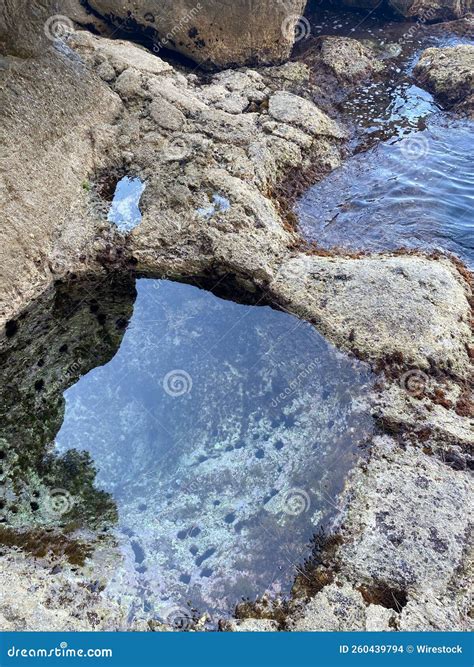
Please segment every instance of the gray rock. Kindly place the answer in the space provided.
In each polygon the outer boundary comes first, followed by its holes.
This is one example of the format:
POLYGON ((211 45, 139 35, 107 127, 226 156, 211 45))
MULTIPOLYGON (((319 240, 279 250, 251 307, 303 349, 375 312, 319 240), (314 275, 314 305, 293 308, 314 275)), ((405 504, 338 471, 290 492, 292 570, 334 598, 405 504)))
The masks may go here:
POLYGON ((186 121, 184 114, 178 109, 166 100, 164 99, 159 100, 154 99, 150 106, 150 114, 153 120, 161 127, 167 130, 176 131, 183 128, 186 121))
POLYGON ((276 622, 269 619, 256 619, 250 618, 241 620, 233 619, 223 622, 222 627, 222 631, 233 632, 274 632, 278 630, 278 627, 276 622))
POLYGON ((421 85, 429 90, 446 106, 459 105, 466 109, 474 111, 474 45, 458 45, 453 47, 437 48, 427 48, 422 54, 415 68, 414 73, 421 85))
MULTIPOLYGON (((427 456, 416 447, 403 450, 392 440, 385 438, 376 442, 367 469, 356 476, 352 486, 352 501, 347 510, 350 528, 344 535, 345 541, 339 553, 343 573, 353 581, 365 582, 379 580, 384 586, 405 592, 409 598, 429 591, 433 595, 446 593, 454 573, 462 566, 470 518, 463 509, 473 504, 472 487, 468 473, 451 469, 436 457, 427 456)), ((403 603, 400 599, 400 612, 403 603)))
POLYGON ((354 39, 334 36, 323 36, 317 40, 317 48, 320 60, 336 77, 340 81, 344 83, 356 83, 383 69, 383 64, 375 58, 373 53, 370 49, 354 39))
POLYGON ((351 584, 338 582, 327 586, 319 593, 304 607, 300 613, 296 612, 289 624, 289 628, 293 631, 342 631, 346 630, 359 631, 365 630, 365 605, 361 594, 352 588, 351 584))
MULTIPOLYGON (((119 75, 115 83, 115 91, 122 97, 126 99, 132 98, 140 95, 142 91, 142 85, 141 76, 139 72, 133 68, 127 68, 119 75)), ((105 64, 101 66, 103 68, 105 64)))
POLYGON ((402 355, 406 362, 420 369, 428 369, 430 358, 439 367, 466 379, 470 371, 466 348, 471 338, 465 288, 462 277, 449 261, 434 261, 414 256, 385 257, 378 255, 353 259, 298 255, 282 264, 277 276, 271 287, 293 311, 305 318, 318 321, 319 328, 340 346, 346 349, 357 349, 357 354, 375 362, 395 354, 402 355), (436 312, 436 326, 430 317, 436 312), (425 327, 426 321, 430 321, 433 326, 425 327))
POLYGON ((340 139, 346 138, 347 134, 338 124, 333 121, 324 113, 311 102, 288 92, 280 91, 273 94, 269 101, 269 114, 278 121, 296 126, 308 133, 314 136, 327 136, 340 139))

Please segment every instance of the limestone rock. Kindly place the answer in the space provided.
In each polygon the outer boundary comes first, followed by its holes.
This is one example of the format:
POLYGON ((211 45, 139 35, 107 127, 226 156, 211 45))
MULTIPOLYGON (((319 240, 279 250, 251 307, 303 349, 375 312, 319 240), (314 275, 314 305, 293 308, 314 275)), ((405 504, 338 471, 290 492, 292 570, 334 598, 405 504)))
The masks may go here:
POLYGON ((145 49, 128 42, 121 40, 102 39, 94 38, 90 33, 83 31, 73 32, 73 46, 80 51, 85 61, 96 65, 106 60, 115 70, 118 75, 128 68, 132 68, 143 73, 156 75, 174 71, 172 67, 162 59, 145 49))
POLYGON ((365 605, 361 594, 348 583, 337 582, 327 586, 319 593, 315 595, 299 614, 295 612, 295 616, 290 622, 290 630, 295 631, 347 631, 350 627, 351 631, 365 631, 365 605))
POLYGON ((445 106, 452 106, 462 103, 467 107, 474 109, 474 45, 458 45, 453 47, 437 48, 428 48, 422 54, 418 63, 415 68, 414 73, 421 85, 427 87, 445 106))
POLYGON ((0 7, 0 53, 24 57, 41 54, 51 43, 44 29, 45 23, 50 16, 55 14, 53 0, 5 0, 0 7))
POLYGON ((275 120, 286 123, 295 125, 312 135, 328 136, 340 139, 347 137, 346 132, 337 124, 311 102, 285 91, 280 91, 273 94, 269 101, 269 113, 275 120))
POLYGON ((178 130, 184 126, 185 122, 185 117, 182 112, 166 100, 162 99, 163 100, 154 100, 150 106, 150 114, 154 121, 161 127, 168 130, 178 130))
POLYGON ((379 71, 383 68, 383 64, 375 58, 371 50, 356 40, 349 38, 333 36, 324 36, 319 38, 316 43, 316 48, 319 54, 319 58, 326 67, 331 70, 338 80, 344 83, 356 83, 361 80, 365 79, 375 72, 379 71))
MULTIPOLYGON (((259 299, 311 321, 336 345, 382 367, 387 358, 402 357, 409 366, 462 383, 470 372, 469 284, 452 261, 398 253, 356 257, 309 254, 296 246, 297 235, 284 223, 280 204, 272 194, 289 169, 337 161, 345 130, 312 103, 294 93, 292 77, 303 82, 304 68, 289 66, 262 73, 250 71, 227 73, 203 85, 135 44, 74 32, 70 39, 27 60, 9 56, 0 73, 1 146, 0 197, 4 221, 0 229, 0 318, 3 338, 10 329, 4 326, 57 278, 67 278, 70 273, 102 275, 110 270, 129 272, 131 264, 144 276, 202 280, 204 285, 223 284, 234 298, 259 299), (104 174, 112 178, 126 171, 141 176, 147 185, 141 200, 142 222, 126 237, 117 237, 107 220, 99 189, 104 174), (245 97, 249 105, 244 113, 236 113, 245 97)), ((334 557, 339 564, 338 578, 318 593, 307 609, 293 610, 294 626, 303 629, 431 629, 461 629, 467 624, 466 578, 467 508, 472 504, 466 471, 446 465, 446 445, 462 447, 469 442, 469 422, 444 406, 418 405, 395 389, 384 391, 381 417, 399 428, 400 441, 385 436, 373 439, 368 460, 357 467, 349 482, 340 531, 345 540, 334 557), (422 446, 416 439, 416 431, 427 425, 433 432, 422 446), (378 602, 381 587, 389 590, 388 607, 378 602)), ((97 629, 122 629, 123 609, 110 609, 105 594, 81 597, 84 572, 59 575, 51 595, 51 576, 29 557, 9 553, 8 571, 0 572, 9 599, 0 606, 4 629, 90 629, 93 619, 97 629), (36 588, 30 591, 24 583, 32 579, 36 588), (85 607, 77 617, 78 599, 85 607)))
POLYGON ((360 517, 352 525, 350 537, 342 547, 340 556, 344 563, 343 568, 353 578, 358 576, 362 579, 378 578, 388 586, 409 591, 429 590, 433 592, 445 589, 456 569, 462 564, 469 521, 463 508, 471 506, 473 498, 468 474, 451 469, 436 457, 426 457, 417 448, 402 449, 385 437, 383 442, 377 443, 374 454, 364 474, 354 481, 354 496, 348 515, 360 517), (384 479, 378 472, 387 459, 391 461, 390 476, 384 479), (363 534, 357 530, 357 525, 371 525, 371 531, 363 534), (394 493, 394 488, 406 490, 403 494, 394 493), (396 513, 397 521, 392 520, 396 513))
POLYGON ((396 353, 401 354, 405 361, 421 369, 429 367, 429 358, 438 366, 461 377, 468 377, 470 364, 466 349, 471 337, 465 287, 460 275, 447 261, 431 261, 417 256, 375 256, 352 259, 299 255, 284 263, 271 287, 295 313, 318 323, 319 328, 340 346, 349 349, 356 349, 359 355, 370 360, 383 359, 396 353))
POLYGON ((239 620, 235 619, 231 619, 222 623, 221 629, 224 631, 233 632, 273 632, 277 631, 278 627, 276 622, 268 619, 256 619, 250 618, 248 619, 243 619, 239 620))
POLYGON ((3 556, 3 562, 0 571, 0 583, 2 591, 2 599, 0 609, 0 626, 3 631, 51 631, 53 628, 58 631, 112 631, 127 628, 126 616, 128 609, 121 607, 98 592, 94 592, 93 582, 84 575, 74 576, 69 567, 52 574, 52 564, 37 563, 20 553, 11 552, 3 556))

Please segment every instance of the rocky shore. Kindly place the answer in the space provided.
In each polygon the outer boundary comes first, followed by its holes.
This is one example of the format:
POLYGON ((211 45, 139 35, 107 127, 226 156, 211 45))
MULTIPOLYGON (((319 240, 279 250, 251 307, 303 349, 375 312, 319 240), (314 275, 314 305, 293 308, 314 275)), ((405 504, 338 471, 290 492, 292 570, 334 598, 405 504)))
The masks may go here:
MULTIPOLYGON (((274 43, 285 17, 300 15, 303 2, 281 3, 283 14, 266 23, 266 39, 275 47, 257 58, 247 43, 238 42, 244 53, 213 48, 213 64, 243 66, 204 75, 179 67, 135 43, 70 27, 60 40, 43 29, 51 10, 47 2, 35 3, 42 20, 20 21, 21 3, 10 0, 2 10, 6 28, 0 32, 1 173, 0 290, 1 347, 6 351, 22 327, 21 313, 54 283, 84 276, 135 275, 192 281, 243 302, 274 305, 308 321, 340 349, 370 363, 379 378, 372 400, 377 429, 368 456, 348 478, 332 540, 321 544, 303 582, 297 581, 292 599, 281 606, 264 602, 238 610, 239 619, 222 623, 222 630, 468 630, 472 622, 468 594, 472 553, 468 507, 472 506, 472 333, 472 277, 462 264, 449 256, 404 252, 354 255, 308 248, 298 236, 281 184, 294 171, 325 174, 339 166, 347 153, 348 127, 314 104, 312 72, 306 64, 295 62, 259 69, 259 63, 280 62, 289 55, 293 27, 274 43), (140 177, 147 185, 141 201, 142 223, 128 235, 122 235, 106 219, 111 186, 125 173, 140 177), (224 211, 212 205, 216 195, 229 202, 224 211)), ((4 539, 0 572, 0 627, 5 630, 167 629, 154 621, 128 622, 130 608, 111 603, 102 590, 118 556, 111 547, 95 543, 95 553, 78 564, 64 562, 53 576, 49 556, 35 557, 4 539)), ((448 105, 472 106, 472 46, 428 50, 420 59, 416 76, 448 105)), ((355 56, 352 72, 338 64, 328 43, 320 56, 348 86, 384 67, 369 48, 347 39, 344 46, 355 56)), ((208 31, 205 6, 194 39, 180 50, 193 58, 197 39, 208 31)), ((458 3, 440 3, 437 18, 457 18, 464 12, 458 3)), ((108 3, 90 3, 108 20, 108 3)), ((403 13, 416 16, 415 3, 404 4, 403 13)), ((236 14, 227 29, 242 19, 236 14)), ((326 90, 328 99, 341 92, 326 90)))

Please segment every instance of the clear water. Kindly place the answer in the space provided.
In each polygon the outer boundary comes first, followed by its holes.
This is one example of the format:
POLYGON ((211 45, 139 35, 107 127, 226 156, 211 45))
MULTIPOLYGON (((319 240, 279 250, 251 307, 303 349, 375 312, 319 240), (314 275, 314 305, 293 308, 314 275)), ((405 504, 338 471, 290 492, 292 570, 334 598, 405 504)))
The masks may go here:
POLYGON ((191 613, 230 614, 242 597, 289 592, 298 566, 310 554, 309 539, 334 516, 345 479, 373 427, 366 401, 371 378, 366 366, 336 351, 309 324, 271 308, 239 305, 190 286, 155 280, 139 280, 133 316, 116 355, 107 363, 90 371, 65 392, 66 405, 63 424, 56 438, 57 455, 71 449, 88 450, 97 469, 97 485, 111 494, 119 510, 117 534, 124 559, 108 586, 108 593, 132 604, 136 616, 163 618, 191 613))
POLYGON ((428 119, 441 110, 430 93, 420 88, 413 77, 413 68, 424 48, 451 46, 463 43, 474 44, 473 35, 449 24, 430 25, 412 21, 388 20, 376 12, 362 11, 337 11, 314 2, 307 15, 311 22, 311 32, 308 38, 301 41, 297 46, 295 59, 309 57, 311 62, 311 53, 319 36, 328 35, 357 39, 370 48, 384 65, 384 70, 367 82, 363 82, 345 99, 335 109, 340 112, 344 122, 352 126, 355 136, 355 143, 360 150, 394 137, 402 138, 416 131, 424 131, 428 119))
POLYGON ((413 69, 422 50, 430 46, 450 46, 461 43, 474 43, 473 37, 452 25, 423 25, 418 23, 387 20, 373 12, 335 12, 316 3, 312 17, 312 37, 301 43, 298 58, 310 53, 317 35, 336 35, 355 38, 372 48, 385 65, 384 71, 361 85, 337 106, 343 121, 351 125, 354 132, 353 150, 357 153, 321 182, 310 188, 296 205, 300 232, 306 239, 326 248, 338 247, 353 250, 383 251, 403 247, 427 250, 438 249, 454 253, 474 267, 473 211, 474 181, 472 158, 474 147, 473 124, 465 120, 456 120, 443 113, 431 95, 419 87, 413 77, 413 69))
POLYGON ((120 231, 127 233, 136 227, 141 222, 142 216, 139 207, 140 198, 145 188, 145 184, 138 178, 131 178, 125 175, 117 184, 112 203, 108 213, 108 220, 116 225, 120 231))
POLYGON ((474 150, 474 134, 472 122, 458 121, 431 123, 427 129, 404 138, 383 143, 367 152, 356 155, 320 183, 312 187, 301 199, 297 208, 302 233, 306 238, 326 247, 338 247, 379 251, 404 247, 426 250, 437 249, 451 252, 462 258, 470 267, 474 268, 474 173, 472 169, 472 157, 474 150))

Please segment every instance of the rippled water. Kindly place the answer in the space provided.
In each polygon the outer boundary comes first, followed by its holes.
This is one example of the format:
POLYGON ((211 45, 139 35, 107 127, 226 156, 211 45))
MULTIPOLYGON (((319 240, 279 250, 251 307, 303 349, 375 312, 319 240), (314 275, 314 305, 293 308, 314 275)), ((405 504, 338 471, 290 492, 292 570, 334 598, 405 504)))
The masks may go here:
POLYGON ((66 404, 64 420, 56 439, 56 451, 88 450, 98 471, 97 485, 111 495, 117 506, 120 543, 124 559, 108 589, 110 594, 132 602, 136 613, 165 619, 171 609, 186 607, 188 600, 198 610, 230 614, 240 597, 289 592, 297 567, 311 553, 308 545, 313 534, 335 514, 344 479, 373 425, 365 401, 371 378, 365 366, 338 353, 311 326, 289 315, 264 307, 244 306, 220 299, 197 288, 164 281, 140 280, 134 314, 117 353, 110 362, 89 372, 65 393, 66 404))
POLYGON ((425 250, 438 249, 454 253, 474 267, 473 213, 474 181, 471 158, 474 151, 473 124, 468 121, 454 120, 442 112, 430 93, 420 88, 413 79, 413 69, 422 50, 430 46, 450 46, 461 43, 474 43, 472 38, 454 25, 424 26, 418 23, 387 20, 373 13, 348 11, 340 14, 317 5, 312 16, 311 37, 299 45, 300 55, 311 51, 313 38, 321 34, 356 38, 372 48, 384 65, 384 70, 369 81, 359 85, 338 108, 345 122, 353 125, 354 135, 353 148, 358 153, 321 182, 310 188, 296 205, 300 231, 305 238, 326 248, 339 247, 354 250, 380 251, 405 247, 425 250))
POLYGON ((467 121, 431 123, 425 131, 413 134, 403 139, 383 143, 375 148, 355 156, 304 195, 298 205, 300 228, 305 237, 325 247, 338 247, 378 251, 403 247, 446 250, 455 253, 474 268, 474 174, 472 168, 472 156, 474 152, 474 133, 472 124, 467 121))

